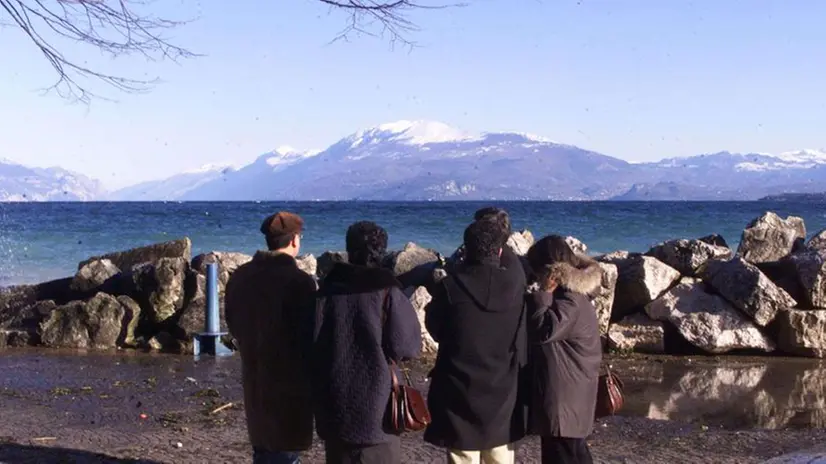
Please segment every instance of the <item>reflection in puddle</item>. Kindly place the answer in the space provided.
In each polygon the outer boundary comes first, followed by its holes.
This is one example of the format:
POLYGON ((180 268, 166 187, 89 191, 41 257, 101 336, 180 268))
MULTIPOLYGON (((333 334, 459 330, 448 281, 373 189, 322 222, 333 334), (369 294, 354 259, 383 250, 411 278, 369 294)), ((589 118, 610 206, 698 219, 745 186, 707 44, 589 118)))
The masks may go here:
MULTIPOLYGON (((624 381, 626 402, 621 415, 643 417, 658 420, 671 420, 732 429, 826 428, 826 362, 797 358, 696 357, 692 358, 658 357, 633 357, 612 360, 613 367, 624 381)), ((111 389, 113 384, 138 385, 151 378, 160 385, 159 390, 169 393, 168 401, 175 403, 181 400, 175 395, 186 389, 211 387, 218 388, 232 395, 240 396, 240 357, 207 358, 197 362, 190 356, 148 354, 130 351, 84 354, 65 350, 16 349, 3 351, 0 360, 0 393, 6 388, 18 392, 47 392, 56 387, 75 389, 92 387, 97 393, 111 389)), ((414 363, 414 380, 423 378, 430 366, 414 363)))
POLYGON ((826 428, 826 364, 807 360, 771 358, 754 361, 745 361, 729 358, 667 359, 614 361, 614 366, 625 382, 626 404, 622 415, 640 416, 658 420, 675 420, 733 429, 755 428, 770 429, 797 428, 826 428))

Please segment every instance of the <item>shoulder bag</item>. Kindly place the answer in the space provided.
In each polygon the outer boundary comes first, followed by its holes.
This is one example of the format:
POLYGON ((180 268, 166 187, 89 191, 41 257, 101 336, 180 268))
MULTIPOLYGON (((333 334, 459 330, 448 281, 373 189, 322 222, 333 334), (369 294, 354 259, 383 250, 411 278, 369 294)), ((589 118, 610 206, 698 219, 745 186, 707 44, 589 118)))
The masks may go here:
POLYGON ((622 381, 616 373, 612 371, 610 365, 605 365, 605 373, 599 376, 598 383, 597 401, 595 413, 596 418, 599 418, 614 415, 621 410, 624 404, 623 390, 624 386, 622 381))

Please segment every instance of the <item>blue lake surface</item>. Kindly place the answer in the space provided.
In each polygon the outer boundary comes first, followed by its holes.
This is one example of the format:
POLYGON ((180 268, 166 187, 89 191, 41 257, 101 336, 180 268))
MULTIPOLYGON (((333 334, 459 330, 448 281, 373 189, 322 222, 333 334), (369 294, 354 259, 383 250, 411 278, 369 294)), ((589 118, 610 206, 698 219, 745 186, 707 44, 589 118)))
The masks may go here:
MULTIPOLYGON (((259 229, 262 219, 275 211, 286 209, 302 215, 306 222, 302 252, 318 254, 326 250, 343 250, 344 234, 349 224, 359 220, 373 220, 388 229, 392 249, 412 241, 448 254, 460 244, 463 231, 478 208, 495 204, 488 202, 297 202, 113 203, 0 203, 0 285, 35 282, 73 275, 79 262, 91 256, 186 236, 192 239, 195 254, 215 250, 251 253, 264 246, 259 229)), ((529 228, 537 237, 552 233, 575 236, 587 244, 592 255, 616 250, 643 251, 662 241, 677 238, 695 238, 713 233, 722 234, 732 247, 736 247, 743 229, 750 221, 766 211, 774 211, 782 216, 793 215, 804 218, 810 236, 826 228, 826 204, 783 202, 495 202, 509 211, 516 229, 529 228)))

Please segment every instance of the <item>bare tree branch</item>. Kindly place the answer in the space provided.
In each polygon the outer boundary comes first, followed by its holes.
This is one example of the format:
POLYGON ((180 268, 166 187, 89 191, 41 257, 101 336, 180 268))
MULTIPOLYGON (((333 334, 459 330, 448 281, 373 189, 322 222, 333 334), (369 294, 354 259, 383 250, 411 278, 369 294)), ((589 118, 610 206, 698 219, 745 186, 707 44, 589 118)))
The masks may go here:
MULTIPOLYGON (((18 27, 38 49, 57 74, 57 81, 44 91, 54 91, 63 98, 88 103, 93 98, 104 98, 90 91, 86 81, 99 81, 125 93, 142 93, 150 90, 159 79, 137 79, 108 73, 73 59, 63 53, 68 43, 88 45, 113 58, 126 55, 139 55, 150 61, 169 60, 176 62, 180 59, 200 56, 190 51, 173 44, 163 34, 190 21, 174 21, 157 17, 148 13, 152 0, 0 0, 0 27, 18 27)), ((392 46, 400 43, 411 47, 415 45, 407 36, 419 29, 407 16, 415 9, 440 9, 461 4, 429 6, 409 0, 316 0, 335 10, 345 11, 349 15, 346 26, 332 41, 345 40, 353 33, 388 38, 392 46)))
POLYGON ((417 44, 409 39, 409 35, 420 30, 407 16, 414 10, 441 9, 452 7, 464 6, 464 4, 446 4, 428 5, 411 0, 316 0, 334 9, 343 10, 349 13, 348 23, 331 42, 346 41, 352 33, 376 37, 388 38, 392 47, 399 44, 412 48, 417 44))
POLYGON ((90 45, 113 58, 120 56, 138 54, 151 61, 168 59, 173 61, 198 56, 193 52, 172 44, 163 36, 164 32, 188 22, 163 19, 135 10, 147 6, 149 2, 142 0, 0 0, 0 17, 22 30, 43 55, 58 75, 56 82, 44 91, 56 91, 63 98, 87 103, 93 98, 103 98, 90 91, 85 81, 90 79, 101 81, 117 90, 129 93, 141 93, 150 90, 159 79, 136 79, 107 73, 73 60, 62 52, 59 47, 61 41, 90 45))

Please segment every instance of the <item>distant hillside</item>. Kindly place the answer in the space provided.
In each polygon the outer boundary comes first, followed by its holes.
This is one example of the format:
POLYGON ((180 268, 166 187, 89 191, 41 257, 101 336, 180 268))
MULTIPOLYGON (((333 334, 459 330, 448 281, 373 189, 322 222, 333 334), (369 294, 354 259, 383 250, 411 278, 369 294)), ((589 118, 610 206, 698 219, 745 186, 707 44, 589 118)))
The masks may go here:
POLYGON ((0 160, 0 201, 88 201, 99 199, 104 192, 99 181, 91 179, 83 175, 60 168, 34 168, 23 166, 8 160, 0 160))
POLYGON ((220 179, 228 173, 232 172, 233 168, 229 166, 219 166, 207 165, 197 170, 181 173, 165 179, 146 182, 124 188, 106 195, 106 200, 113 201, 164 201, 177 200, 183 197, 193 190, 216 179, 220 179))
POLYGON ((249 165, 199 184, 176 199, 189 201, 234 200, 414 200, 434 201, 455 200, 550 200, 680 201, 756 200, 766 195, 784 191, 819 191, 826 182, 826 153, 816 150, 803 150, 779 155, 718 153, 635 164, 602 154, 525 133, 470 133, 434 121, 399 121, 380 125, 353 133, 322 151, 305 152, 278 150, 265 154, 249 165))
POLYGON ((0 172, 0 200, 83 200, 94 199, 116 201, 300 201, 345 200, 430 201, 472 200, 639 201, 751 201, 786 192, 818 195, 826 184, 826 151, 802 150, 779 154, 722 152, 643 163, 630 163, 614 157, 526 133, 506 132, 471 133, 434 121, 395 121, 358 131, 319 151, 300 151, 284 147, 266 153, 240 169, 213 165, 104 194, 92 180, 61 170, 35 170, 18 166, 0 172))
POLYGON ((760 199, 760 201, 769 201, 780 202, 784 201, 797 202, 826 202, 826 192, 822 192, 820 193, 788 193, 766 196, 760 199))

